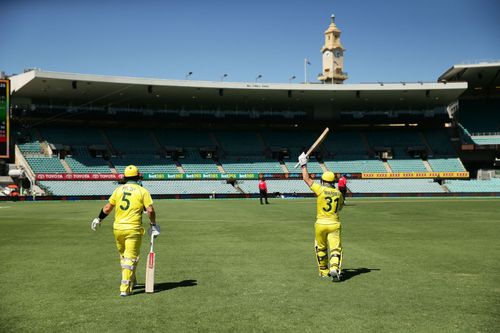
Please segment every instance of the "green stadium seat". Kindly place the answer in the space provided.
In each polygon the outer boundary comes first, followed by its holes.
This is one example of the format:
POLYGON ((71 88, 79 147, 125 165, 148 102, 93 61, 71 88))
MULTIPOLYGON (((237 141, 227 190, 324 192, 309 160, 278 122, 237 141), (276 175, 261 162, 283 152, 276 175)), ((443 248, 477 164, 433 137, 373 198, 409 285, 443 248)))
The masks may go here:
POLYGON ((457 193, 466 193, 470 192, 475 193, 491 192, 496 193, 500 193, 500 178, 493 178, 489 180, 446 180, 444 184, 449 190, 450 192, 457 193))
POLYGON ((31 168, 35 174, 42 173, 66 173, 65 169, 58 158, 54 157, 31 157, 27 156, 26 159, 31 168))
POLYGON ((393 172, 426 172, 428 171, 425 167, 422 160, 418 159, 409 159, 403 160, 393 159, 387 161, 393 172))
POLYGON ((428 159, 428 162, 434 172, 462 172, 466 171, 463 165, 458 158, 431 158, 433 159, 428 159))
POLYGON ((347 182, 348 189, 353 193, 445 193, 444 189, 437 183, 430 179, 368 179, 366 180, 352 179, 347 182))

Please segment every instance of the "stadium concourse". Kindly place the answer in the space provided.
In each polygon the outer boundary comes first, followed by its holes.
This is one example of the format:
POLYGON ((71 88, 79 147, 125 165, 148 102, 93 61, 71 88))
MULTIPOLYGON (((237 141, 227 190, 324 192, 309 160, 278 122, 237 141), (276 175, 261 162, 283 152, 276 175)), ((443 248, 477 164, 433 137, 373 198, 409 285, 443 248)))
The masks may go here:
POLYGON ((143 185, 156 197, 173 198, 202 198, 255 197, 258 193, 257 180, 262 176, 267 179, 269 191, 274 196, 287 197, 311 195, 294 166, 298 155, 312 143, 325 127, 330 127, 331 133, 311 158, 308 168, 314 175, 329 170, 348 176, 348 193, 352 196, 419 195, 500 195, 500 184, 497 165, 500 140, 499 63, 484 63, 475 65, 455 65, 433 83, 320 84, 289 84, 183 81, 47 72, 32 70, 11 77, 11 156, 9 168, 13 181, 48 199, 65 197, 90 198, 107 196, 112 192, 125 167, 130 164, 136 164, 144 175, 143 185))

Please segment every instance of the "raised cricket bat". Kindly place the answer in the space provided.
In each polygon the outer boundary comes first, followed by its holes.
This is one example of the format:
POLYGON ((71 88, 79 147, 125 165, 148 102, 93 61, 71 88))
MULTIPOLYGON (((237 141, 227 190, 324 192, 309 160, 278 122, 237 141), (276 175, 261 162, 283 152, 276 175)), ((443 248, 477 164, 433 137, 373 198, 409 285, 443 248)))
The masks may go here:
POLYGON ((155 263, 155 254, 153 246, 154 244, 154 237, 155 236, 151 235, 150 246, 150 250, 147 261, 146 268, 145 293, 154 293, 154 285, 155 263))
MULTIPOLYGON (((308 156, 322 143, 329 131, 329 128, 327 127, 309 149, 306 153, 306 156, 308 156)), ((295 166, 296 169, 299 165, 298 161, 297 164, 295 166)))

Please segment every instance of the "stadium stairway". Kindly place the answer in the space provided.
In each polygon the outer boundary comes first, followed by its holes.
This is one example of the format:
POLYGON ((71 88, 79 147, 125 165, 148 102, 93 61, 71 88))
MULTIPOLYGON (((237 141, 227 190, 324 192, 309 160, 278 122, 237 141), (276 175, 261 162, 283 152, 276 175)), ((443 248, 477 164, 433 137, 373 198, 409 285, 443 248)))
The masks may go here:
POLYGON ((427 160, 422 160, 423 163, 425 167, 428 172, 433 172, 432 168, 427 160))
POLYGON ((384 166, 386 169, 388 173, 392 173, 393 172, 390 166, 387 162, 388 161, 383 161, 384 166))
POLYGON ((217 161, 215 162, 217 169, 218 169, 220 173, 225 174, 226 172, 220 162, 221 161, 217 161))
POLYGON ((174 161, 174 162, 177 169, 179 173, 186 173, 180 162, 177 160, 174 161))
POLYGON ((66 171, 66 173, 73 173, 72 169, 70 167, 67 162, 63 159, 60 159, 60 161, 62 165, 66 171))
POLYGON ((286 165, 281 159, 279 162, 280 166, 284 173, 288 173, 290 172, 286 166, 286 165))
POLYGON ((441 187, 443 190, 444 191, 447 193, 450 193, 451 192, 445 184, 443 184, 445 183, 441 184, 441 187))
POLYGON ((467 170, 464 165, 461 159, 460 158, 456 158, 458 159, 458 163, 462 166, 463 170, 467 170))
POLYGON ((243 188, 242 190, 238 184, 235 184, 233 185, 234 187, 238 192, 242 194, 246 194, 243 190, 243 188))

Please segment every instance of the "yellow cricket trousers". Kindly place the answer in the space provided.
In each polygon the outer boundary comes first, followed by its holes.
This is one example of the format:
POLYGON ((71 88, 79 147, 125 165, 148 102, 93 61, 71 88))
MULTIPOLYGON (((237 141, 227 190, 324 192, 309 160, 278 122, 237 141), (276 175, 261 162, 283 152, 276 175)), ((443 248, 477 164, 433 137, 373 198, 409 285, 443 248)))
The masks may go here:
POLYGON ((333 221, 324 222, 326 221, 317 220, 315 224, 315 248, 319 272, 320 276, 328 276, 329 270, 328 263, 330 268, 341 269, 342 256, 341 235, 341 222, 333 221))
POLYGON ((120 259, 122 274, 120 289, 120 292, 124 292, 131 293, 135 282, 135 273, 139 259, 142 236, 145 230, 141 227, 140 229, 134 229, 122 230, 114 229, 114 234, 118 251, 120 255, 120 259))

